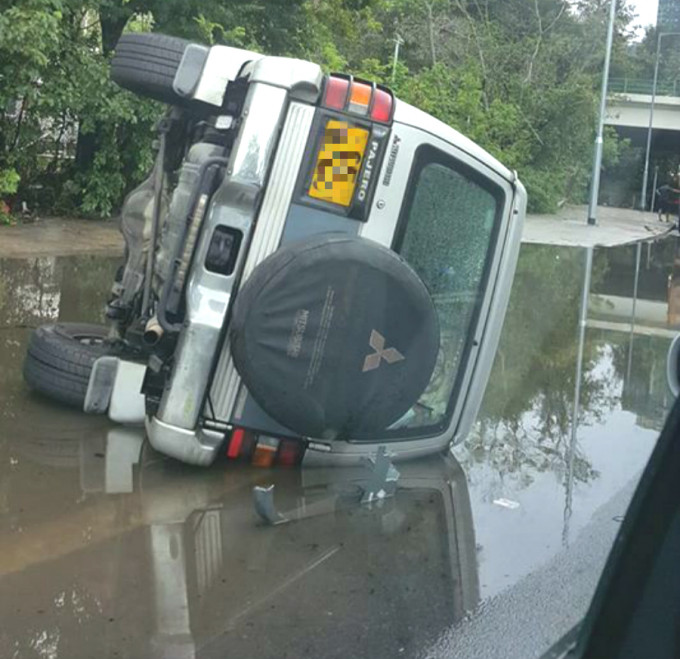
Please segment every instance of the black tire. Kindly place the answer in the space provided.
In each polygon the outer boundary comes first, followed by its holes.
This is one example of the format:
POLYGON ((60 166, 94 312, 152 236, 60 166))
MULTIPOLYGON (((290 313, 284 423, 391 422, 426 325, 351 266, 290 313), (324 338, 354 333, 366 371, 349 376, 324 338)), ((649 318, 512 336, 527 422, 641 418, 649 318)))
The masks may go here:
POLYGON ((111 77, 120 86, 139 95, 151 98, 168 104, 175 105, 183 103, 183 99, 174 92, 173 85, 174 78, 186 48, 191 42, 180 38, 154 33, 131 33, 122 35, 118 42, 111 64, 111 77))
POLYGON ((236 298, 230 330, 231 350, 235 365, 252 397, 272 419, 302 436, 329 439, 371 439, 379 436, 416 403, 432 377, 440 344, 438 316, 428 291, 414 270, 394 252, 371 241, 355 237, 327 234, 283 247, 259 264, 236 298))
POLYGON ((41 326, 33 331, 29 340, 23 371, 25 381, 34 390, 64 404, 82 409, 92 368, 96 359, 111 352, 111 348, 105 341, 109 331, 106 327, 92 324, 61 323, 41 326))

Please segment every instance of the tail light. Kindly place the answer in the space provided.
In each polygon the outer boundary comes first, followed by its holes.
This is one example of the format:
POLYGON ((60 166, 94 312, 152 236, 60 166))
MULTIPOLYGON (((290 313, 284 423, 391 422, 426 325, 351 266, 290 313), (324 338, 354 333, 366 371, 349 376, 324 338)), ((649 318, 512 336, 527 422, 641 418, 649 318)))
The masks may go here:
POLYGON ((240 428, 237 428, 232 432, 227 449, 227 455, 230 459, 247 458, 251 456, 257 440, 256 436, 253 433, 240 428))
POLYGON ((393 98, 389 92, 383 89, 378 88, 375 91, 373 98, 373 103, 371 111, 371 117, 374 121, 385 122, 389 122, 392 114, 393 98))
POLYGON ((280 441, 275 438, 262 436, 258 441, 253 455, 252 462, 253 466, 268 468, 273 466, 280 441))
POLYGON ((228 442, 227 457, 234 460, 250 461, 253 466, 264 468, 276 466, 284 466, 288 467, 300 465, 306 449, 306 442, 302 440, 290 439, 281 439, 264 435, 258 435, 240 428, 236 428, 232 432, 228 442))
POLYGON ((350 77, 344 77, 336 75, 332 75, 327 78, 323 102, 324 107, 362 116, 367 116, 374 121, 388 124, 392 118, 394 103, 392 94, 388 89, 368 82, 355 80, 350 77))
POLYGON ((326 107, 338 110, 344 110, 347 100, 349 88, 349 80, 337 77, 329 77, 327 81, 324 98, 324 104, 326 107))
POLYGON ((350 98, 348 108, 349 111, 355 114, 359 114, 364 115, 368 114, 372 94, 373 90, 372 86, 364 83, 354 82, 351 85, 350 98))
POLYGON ((227 450, 227 456, 232 459, 236 459, 240 454, 242 445, 245 435, 245 430, 238 428, 232 432, 229 442, 227 450))
POLYGON ((302 441, 294 440, 282 440, 279 449, 276 462, 282 466, 295 466, 300 464, 305 451, 305 445, 302 441))

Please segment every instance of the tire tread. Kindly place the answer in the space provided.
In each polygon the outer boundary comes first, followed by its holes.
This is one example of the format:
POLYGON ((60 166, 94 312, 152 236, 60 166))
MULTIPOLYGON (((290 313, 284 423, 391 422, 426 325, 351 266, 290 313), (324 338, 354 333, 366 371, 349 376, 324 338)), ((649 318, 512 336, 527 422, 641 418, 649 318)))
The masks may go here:
POLYGON ((170 104, 177 104, 185 101, 174 92, 173 85, 175 75, 189 41, 171 36, 152 33, 124 34, 119 41, 111 65, 112 79, 125 89, 170 104))
POLYGON ((73 406, 82 408, 87 390, 91 370, 96 359, 111 352, 111 348, 106 343, 91 345, 80 343, 73 338, 80 334, 89 334, 106 338, 107 328, 98 325, 76 324, 54 324, 40 327, 33 331, 29 339, 23 370, 24 378, 31 388, 57 401, 73 406))

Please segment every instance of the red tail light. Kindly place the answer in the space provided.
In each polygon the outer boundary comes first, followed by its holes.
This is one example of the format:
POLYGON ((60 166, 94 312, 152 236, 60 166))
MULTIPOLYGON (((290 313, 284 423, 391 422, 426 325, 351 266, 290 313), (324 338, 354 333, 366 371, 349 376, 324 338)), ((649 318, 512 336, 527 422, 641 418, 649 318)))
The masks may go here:
POLYGON ((234 460, 238 459, 250 461, 253 466, 267 468, 277 465, 289 467, 299 465, 302 461, 307 445, 305 441, 296 439, 281 439, 264 435, 258 435, 241 428, 237 428, 232 431, 227 450, 227 457, 234 460))
POLYGON ((371 111, 371 118, 376 121, 383 122, 389 122, 391 118, 392 113, 393 99, 390 93, 385 90, 379 88, 375 90, 373 97, 373 103, 371 111))
POLYGON ((245 458, 251 455, 257 438, 253 433, 241 428, 237 428, 232 431, 227 450, 227 457, 231 459, 245 458))
POLYGON ((245 435, 245 430, 238 428, 232 431, 227 451, 227 456, 232 459, 238 458, 240 453, 243 442, 245 435))
POLYGON ((282 440, 278 450, 277 463, 283 466, 294 466, 300 463, 304 454, 305 446, 303 442, 296 440, 282 440))
POLYGON ((349 87, 349 80, 343 78, 329 77, 326 84, 324 103, 325 106, 333 109, 342 110, 345 108, 349 87))

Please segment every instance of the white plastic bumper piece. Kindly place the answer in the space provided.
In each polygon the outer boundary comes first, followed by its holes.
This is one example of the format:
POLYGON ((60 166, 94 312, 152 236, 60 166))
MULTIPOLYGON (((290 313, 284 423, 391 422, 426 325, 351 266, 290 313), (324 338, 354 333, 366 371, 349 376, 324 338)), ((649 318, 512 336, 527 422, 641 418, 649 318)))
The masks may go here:
POLYGON ((142 391, 142 386, 146 370, 146 365, 120 360, 111 395, 108 417, 116 423, 140 425, 144 423, 145 413, 145 400, 142 391))
POLYGON ((145 413, 145 403, 142 386, 146 370, 146 365, 123 360, 119 358, 110 356, 105 356, 100 358, 95 362, 90 377, 84 405, 84 412, 103 414, 108 410, 108 415, 111 420, 118 423, 140 425, 144 423, 145 413))
POLYGON ((215 460, 218 450, 224 439, 224 433, 198 428, 191 430, 184 429, 164 422, 155 417, 146 418, 147 436, 153 448, 162 453, 186 463, 201 466, 209 466, 215 460))

